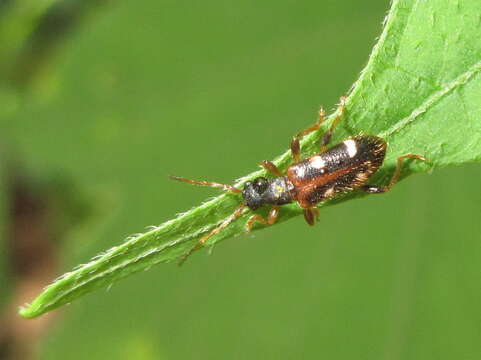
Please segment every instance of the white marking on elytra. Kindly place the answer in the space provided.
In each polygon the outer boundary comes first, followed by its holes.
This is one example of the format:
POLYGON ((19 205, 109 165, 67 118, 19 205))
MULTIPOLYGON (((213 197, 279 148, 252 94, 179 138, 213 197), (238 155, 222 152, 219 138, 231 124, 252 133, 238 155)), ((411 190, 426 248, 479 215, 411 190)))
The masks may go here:
POLYGON ((345 139, 344 143, 346 147, 349 157, 353 158, 357 153, 357 148, 356 143, 354 140, 350 139, 346 140, 345 139))
POLYGON ((310 163, 312 167, 319 169, 324 168, 326 164, 324 159, 323 159, 319 156, 315 156, 311 158, 310 163))
POLYGON ((303 177, 305 173, 305 167, 303 166, 297 166, 296 169, 296 175, 299 177, 303 177))

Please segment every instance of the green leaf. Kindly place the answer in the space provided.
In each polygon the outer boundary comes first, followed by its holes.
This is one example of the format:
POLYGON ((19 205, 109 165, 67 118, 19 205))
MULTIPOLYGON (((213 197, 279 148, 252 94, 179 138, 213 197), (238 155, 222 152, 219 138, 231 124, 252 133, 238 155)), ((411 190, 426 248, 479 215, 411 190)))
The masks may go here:
MULTIPOLYGON (((347 102, 347 115, 334 135, 334 143, 346 137, 360 132, 380 135, 389 142, 388 153, 383 167, 372 182, 385 182, 394 170, 396 158, 405 153, 416 153, 424 155, 430 160, 430 165, 413 161, 406 165, 403 175, 426 171, 433 167, 457 164, 481 160, 481 122, 476 119, 481 113, 481 44, 479 40, 481 4, 478 0, 467 0, 460 2, 445 0, 422 1, 394 1, 381 36, 373 51, 368 63, 349 95, 347 102)), ((232 194, 223 194, 143 234, 132 236, 123 244, 110 250, 59 278, 29 305, 21 309, 20 314, 25 317, 35 317, 71 301, 95 289, 108 286, 119 279, 158 263, 174 261, 186 253, 198 242, 199 238, 229 216, 240 201, 240 197, 232 194)), ((207 245, 211 246, 222 240, 244 234, 244 226, 248 213, 210 240, 207 245)), ((295 203, 282 207, 279 223, 298 215, 302 212, 295 203)), ((303 140, 303 153, 314 153, 321 133, 315 133, 303 140)), ((287 151, 274 162, 285 169, 292 159, 287 151)), ((266 173, 258 171, 241 178, 235 185, 240 186, 246 181, 266 173)), ((359 193, 352 193, 337 200, 321 204, 320 207, 358 197, 359 193)), ((265 226, 256 226, 255 230, 263 229, 265 226)), ((301 129, 309 124, 298 124, 301 129)))

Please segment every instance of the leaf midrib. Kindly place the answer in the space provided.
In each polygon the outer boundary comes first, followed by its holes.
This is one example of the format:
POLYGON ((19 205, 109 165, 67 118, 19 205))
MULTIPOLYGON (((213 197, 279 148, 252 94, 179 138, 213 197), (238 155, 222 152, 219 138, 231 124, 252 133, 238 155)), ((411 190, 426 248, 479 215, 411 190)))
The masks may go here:
POLYGON ((428 110, 444 97, 449 94, 457 88, 466 85, 477 73, 481 71, 481 61, 478 61, 466 71, 462 73, 453 80, 444 85, 442 89, 433 93, 420 105, 413 110, 410 115, 398 121, 388 129, 380 133, 379 136, 383 137, 387 137, 401 130, 414 121, 422 114, 428 110))

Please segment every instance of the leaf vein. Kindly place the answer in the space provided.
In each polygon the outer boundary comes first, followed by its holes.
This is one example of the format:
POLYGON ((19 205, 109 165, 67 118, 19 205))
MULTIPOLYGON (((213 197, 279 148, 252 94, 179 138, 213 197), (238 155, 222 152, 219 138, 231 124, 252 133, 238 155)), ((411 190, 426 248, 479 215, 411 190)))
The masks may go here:
POLYGON ((477 74, 481 71, 481 60, 472 66, 466 71, 450 82, 444 85, 442 89, 434 93, 423 103, 412 111, 410 115, 402 119, 385 131, 380 133, 379 136, 384 137, 388 137, 394 133, 401 130, 416 120, 420 116, 446 96, 456 89, 465 85, 477 74))

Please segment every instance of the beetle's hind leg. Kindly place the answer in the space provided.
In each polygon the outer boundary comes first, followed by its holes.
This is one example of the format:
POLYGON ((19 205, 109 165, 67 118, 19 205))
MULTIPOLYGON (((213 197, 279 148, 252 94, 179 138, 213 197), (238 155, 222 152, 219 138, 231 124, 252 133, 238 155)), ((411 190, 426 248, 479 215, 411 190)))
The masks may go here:
POLYGON ((401 173, 404 161, 409 158, 413 159, 417 159, 423 161, 427 161, 426 157, 416 154, 407 154, 402 156, 397 159, 397 163, 395 171, 388 185, 383 186, 364 184, 360 189, 366 192, 371 194, 375 194, 384 193, 390 190, 397 182, 401 173))

